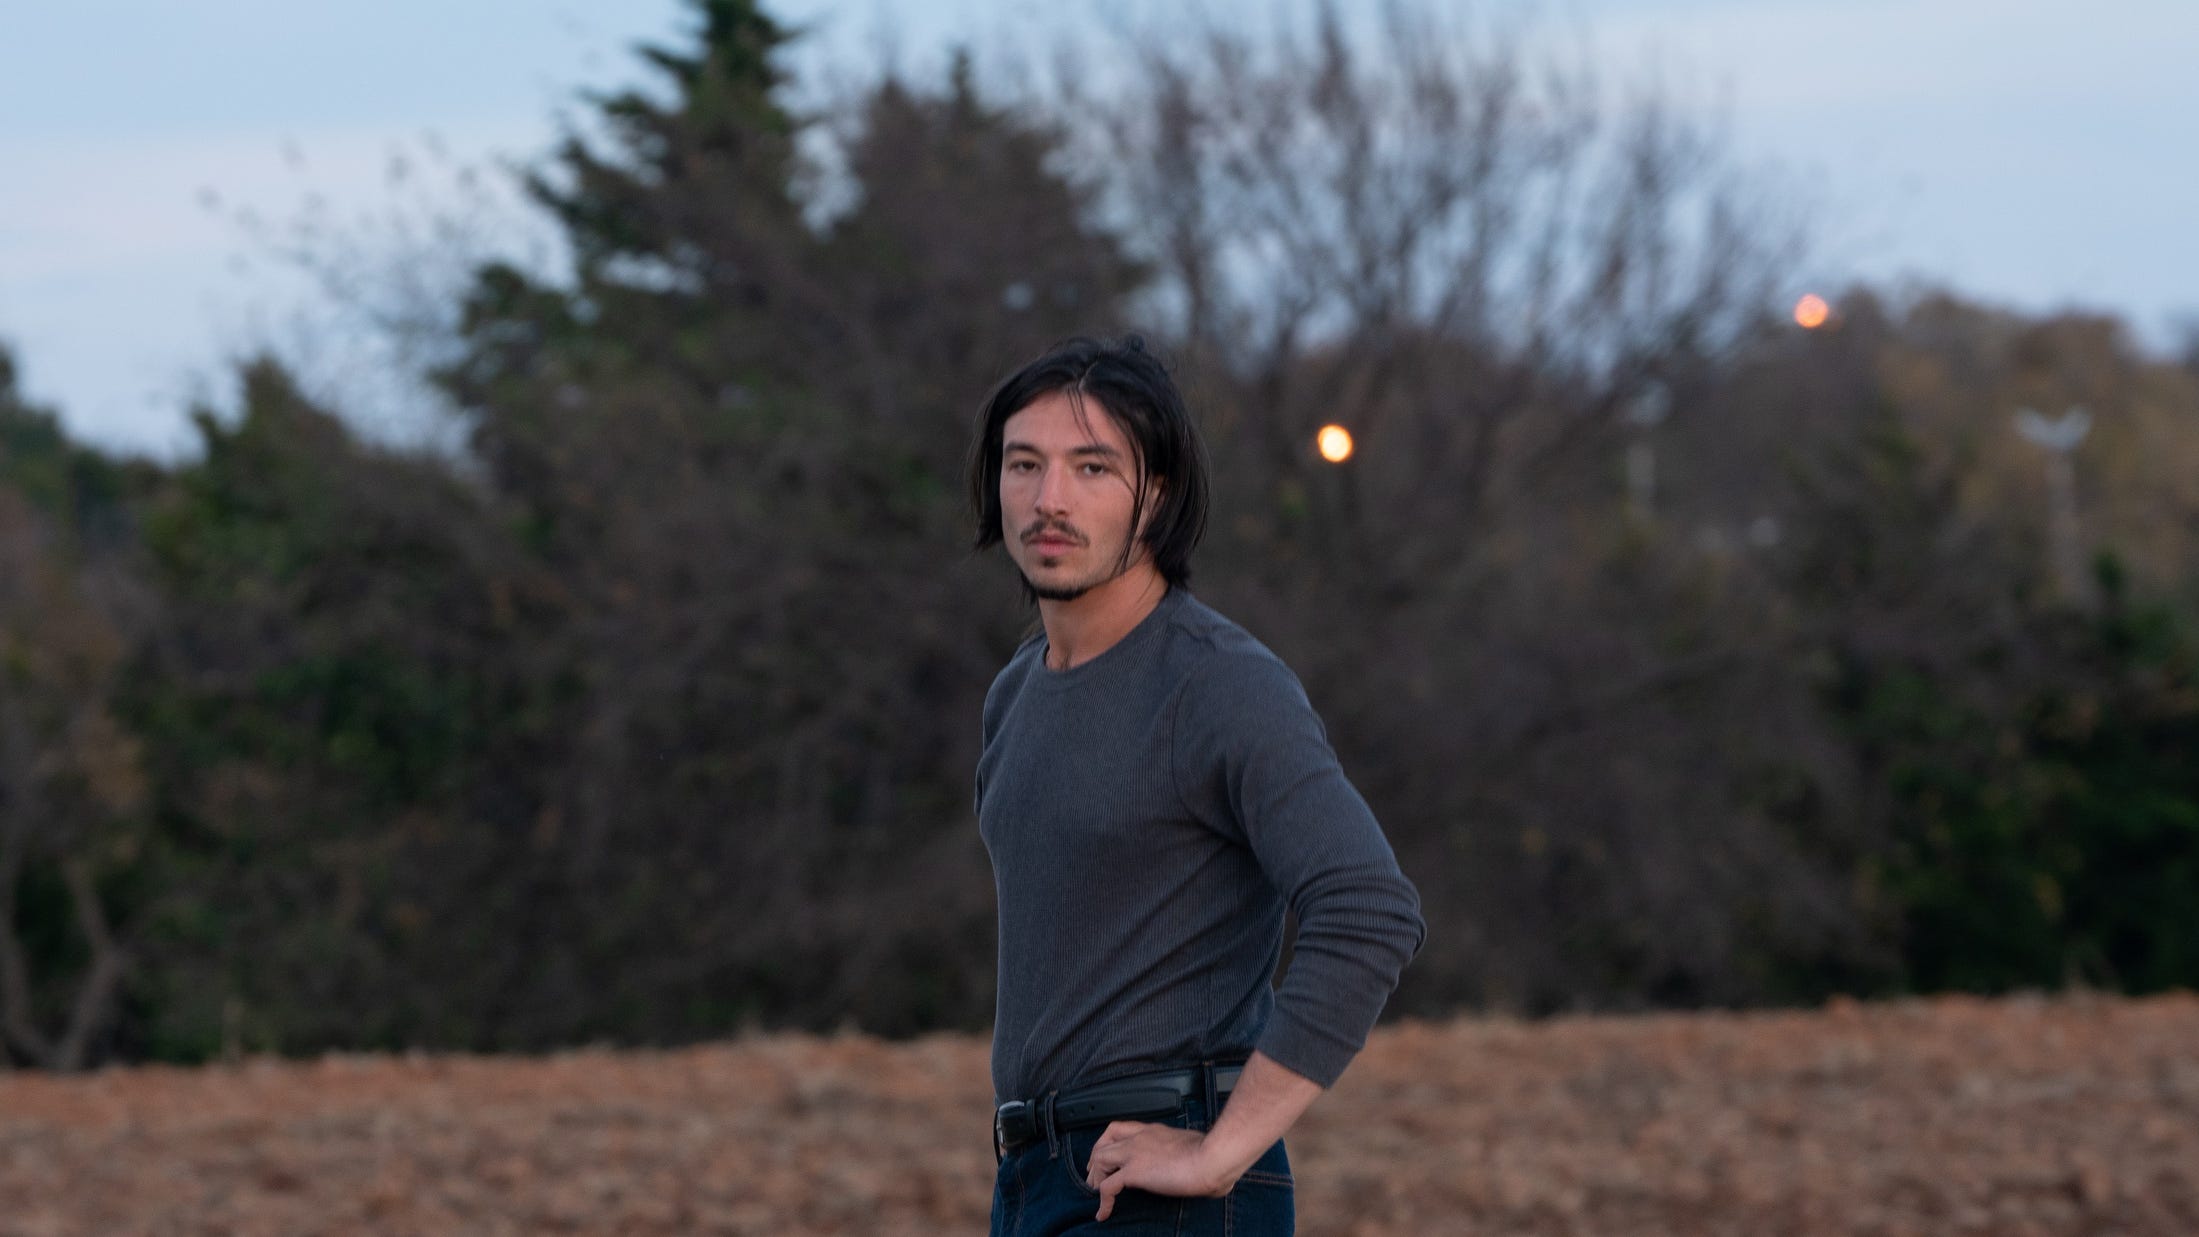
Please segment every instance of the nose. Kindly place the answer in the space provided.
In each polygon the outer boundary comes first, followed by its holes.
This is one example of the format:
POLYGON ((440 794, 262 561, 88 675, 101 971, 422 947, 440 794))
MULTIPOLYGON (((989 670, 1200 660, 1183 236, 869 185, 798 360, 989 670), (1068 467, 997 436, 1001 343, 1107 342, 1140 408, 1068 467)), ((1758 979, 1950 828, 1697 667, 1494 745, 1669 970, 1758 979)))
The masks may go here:
POLYGON ((1038 482, 1033 488, 1033 506, 1035 511, 1049 515, 1066 513, 1068 489, 1067 470, 1049 467, 1041 470, 1038 482))

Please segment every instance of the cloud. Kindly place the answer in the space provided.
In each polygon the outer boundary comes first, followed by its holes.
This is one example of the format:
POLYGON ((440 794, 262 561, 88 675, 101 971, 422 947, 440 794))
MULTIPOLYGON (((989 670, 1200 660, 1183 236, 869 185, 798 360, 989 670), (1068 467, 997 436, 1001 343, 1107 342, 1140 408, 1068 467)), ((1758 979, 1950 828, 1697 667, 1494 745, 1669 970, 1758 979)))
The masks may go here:
MULTIPOLYGON (((379 127, 290 132, 274 129, 206 136, 88 140, 0 139, 0 161, 18 188, 7 195, 0 234, 0 280, 23 281, 134 269, 194 260, 218 268, 247 240, 238 212, 279 225, 317 200, 349 209, 388 198, 393 159, 421 160, 422 136, 379 127)), ((456 160, 477 162, 546 146, 553 134, 546 122, 493 121, 446 128, 440 140, 456 160)))
POLYGON ((2062 0, 1753 0, 1749 3, 1670 3, 1646 8, 1590 2, 1584 15, 1593 38, 1612 63, 1629 64, 1642 52, 1681 57, 1681 67, 1731 80, 1739 103, 1747 108, 1822 109, 1850 106, 1947 105, 1980 99, 2079 98, 2137 106, 2189 105, 2191 48, 2199 45, 2199 7, 2186 0, 2130 0, 2110 6, 2078 6, 2062 0))
MULTIPOLYGON (((390 184, 392 160, 431 163, 420 133, 357 127, 286 131, 273 128, 205 136, 79 140, 0 138, 0 166, 11 170, 0 204, 0 334, 16 351, 29 393, 58 406, 74 432, 103 445, 171 454, 191 438, 180 412, 195 398, 203 398, 226 358, 263 343, 316 296, 307 279, 269 252, 269 242, 307 219, 316 199, 337 231, 399 204, 416 215, 452 205, 452 176, 414 175, 408 184, 390 184), (261 219, 259 239, 237 216, 240 210, 261 219)), ((496 119, 444 127, 440 141, 454 167, 543 149, 553 134, 543 119, 521 123, 496 119)))

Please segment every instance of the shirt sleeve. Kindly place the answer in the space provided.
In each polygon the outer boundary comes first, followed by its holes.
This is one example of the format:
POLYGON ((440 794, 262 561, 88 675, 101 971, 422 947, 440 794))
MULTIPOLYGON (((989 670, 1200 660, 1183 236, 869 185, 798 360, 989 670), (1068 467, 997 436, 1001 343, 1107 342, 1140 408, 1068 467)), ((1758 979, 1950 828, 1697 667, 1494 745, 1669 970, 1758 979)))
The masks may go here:
POLYGON ((1194 815, 1244 841, 1297 920, 1296 944, 1275 1008, 1255 1047, 1278 1063, 1328 1088, 1360 1050, 1406 965, 1426 940, 1418 893, 1402 873, 1373 813, 1345 776, 1303 689, 1289 669, 1264 649, 1218 654, 1191 676, 1179 701, 1173 752, 1178 788, 1194 815))

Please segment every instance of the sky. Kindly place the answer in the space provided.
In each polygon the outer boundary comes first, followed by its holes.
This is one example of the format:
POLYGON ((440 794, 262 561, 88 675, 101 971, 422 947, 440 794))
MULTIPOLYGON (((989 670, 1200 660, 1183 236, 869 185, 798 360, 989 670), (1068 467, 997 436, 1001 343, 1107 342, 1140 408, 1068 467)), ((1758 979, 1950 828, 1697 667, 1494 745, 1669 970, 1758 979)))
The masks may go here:
MULTIPOLYGON (((364 329, 280 251, 285 239, 318 220, 353 238, 393 237, 441 216, 467 219, 516 256, 542 253, 548 234, 506 190, 506 169, 547 148, 581 92, 647 80, 631 49, 642 41, 679 45, 690 16, 681 0, 192 0, 79 0, 17 7, 0 42, 0 330, 31 398, 57 409, 72 434, 107 448, 173 457, 193 444, 188 408, 232 400, 231 360, 264 347, 350 358, 359 384, 378 376, 335 337, 364 329)), ((2157 343, 2198 312, 2199 76, 2199 2, 2182 0, 1574 0, 1484 0, 1482 7, 1535 12, 1537 27, 1583 48, 1616 79, 1652 74, 1717 119, 1736 157, 1808 202, 1816 257, 1796 285, 1942 285, 2030 312, 2073 307, 2117 313, 2157 343)), ((811 29, 793 65, 806 81, 892 55, 920 71, 956 39, 989 49, 1045 36, 1066 6, 1023 0, 766 0, 775 17, 811 29)), ((1094 21, 1151 19, 1160 0, 1120 0, 1081 8, 1094 21)), ((1204 0, 1210 14, 1249 20, 1288 0, 1204 0)), ((426 271, 424 296, 450 282, 426 271)))

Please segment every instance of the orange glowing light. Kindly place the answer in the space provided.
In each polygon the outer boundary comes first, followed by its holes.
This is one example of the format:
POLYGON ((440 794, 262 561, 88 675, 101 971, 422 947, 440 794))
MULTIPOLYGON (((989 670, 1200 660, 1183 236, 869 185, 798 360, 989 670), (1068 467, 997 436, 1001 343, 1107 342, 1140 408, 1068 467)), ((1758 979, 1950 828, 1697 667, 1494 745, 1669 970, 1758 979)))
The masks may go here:
POLYGON ((1806 329, 1815 330, 1825 325, 1831 318, 1831 307, 1825 299, 1815 294, 1806 294, 1799 299, 1794 310, 1794 319, 1798 325, 1806 329))
POLYGON ((1332 463, 1341 463, 1352 455, 1354 448, 1353 438, 1349 431, 1338 425, 1331 424, 1323 427, 1318 433, 1316 443, 1320 456, 1332 463))

